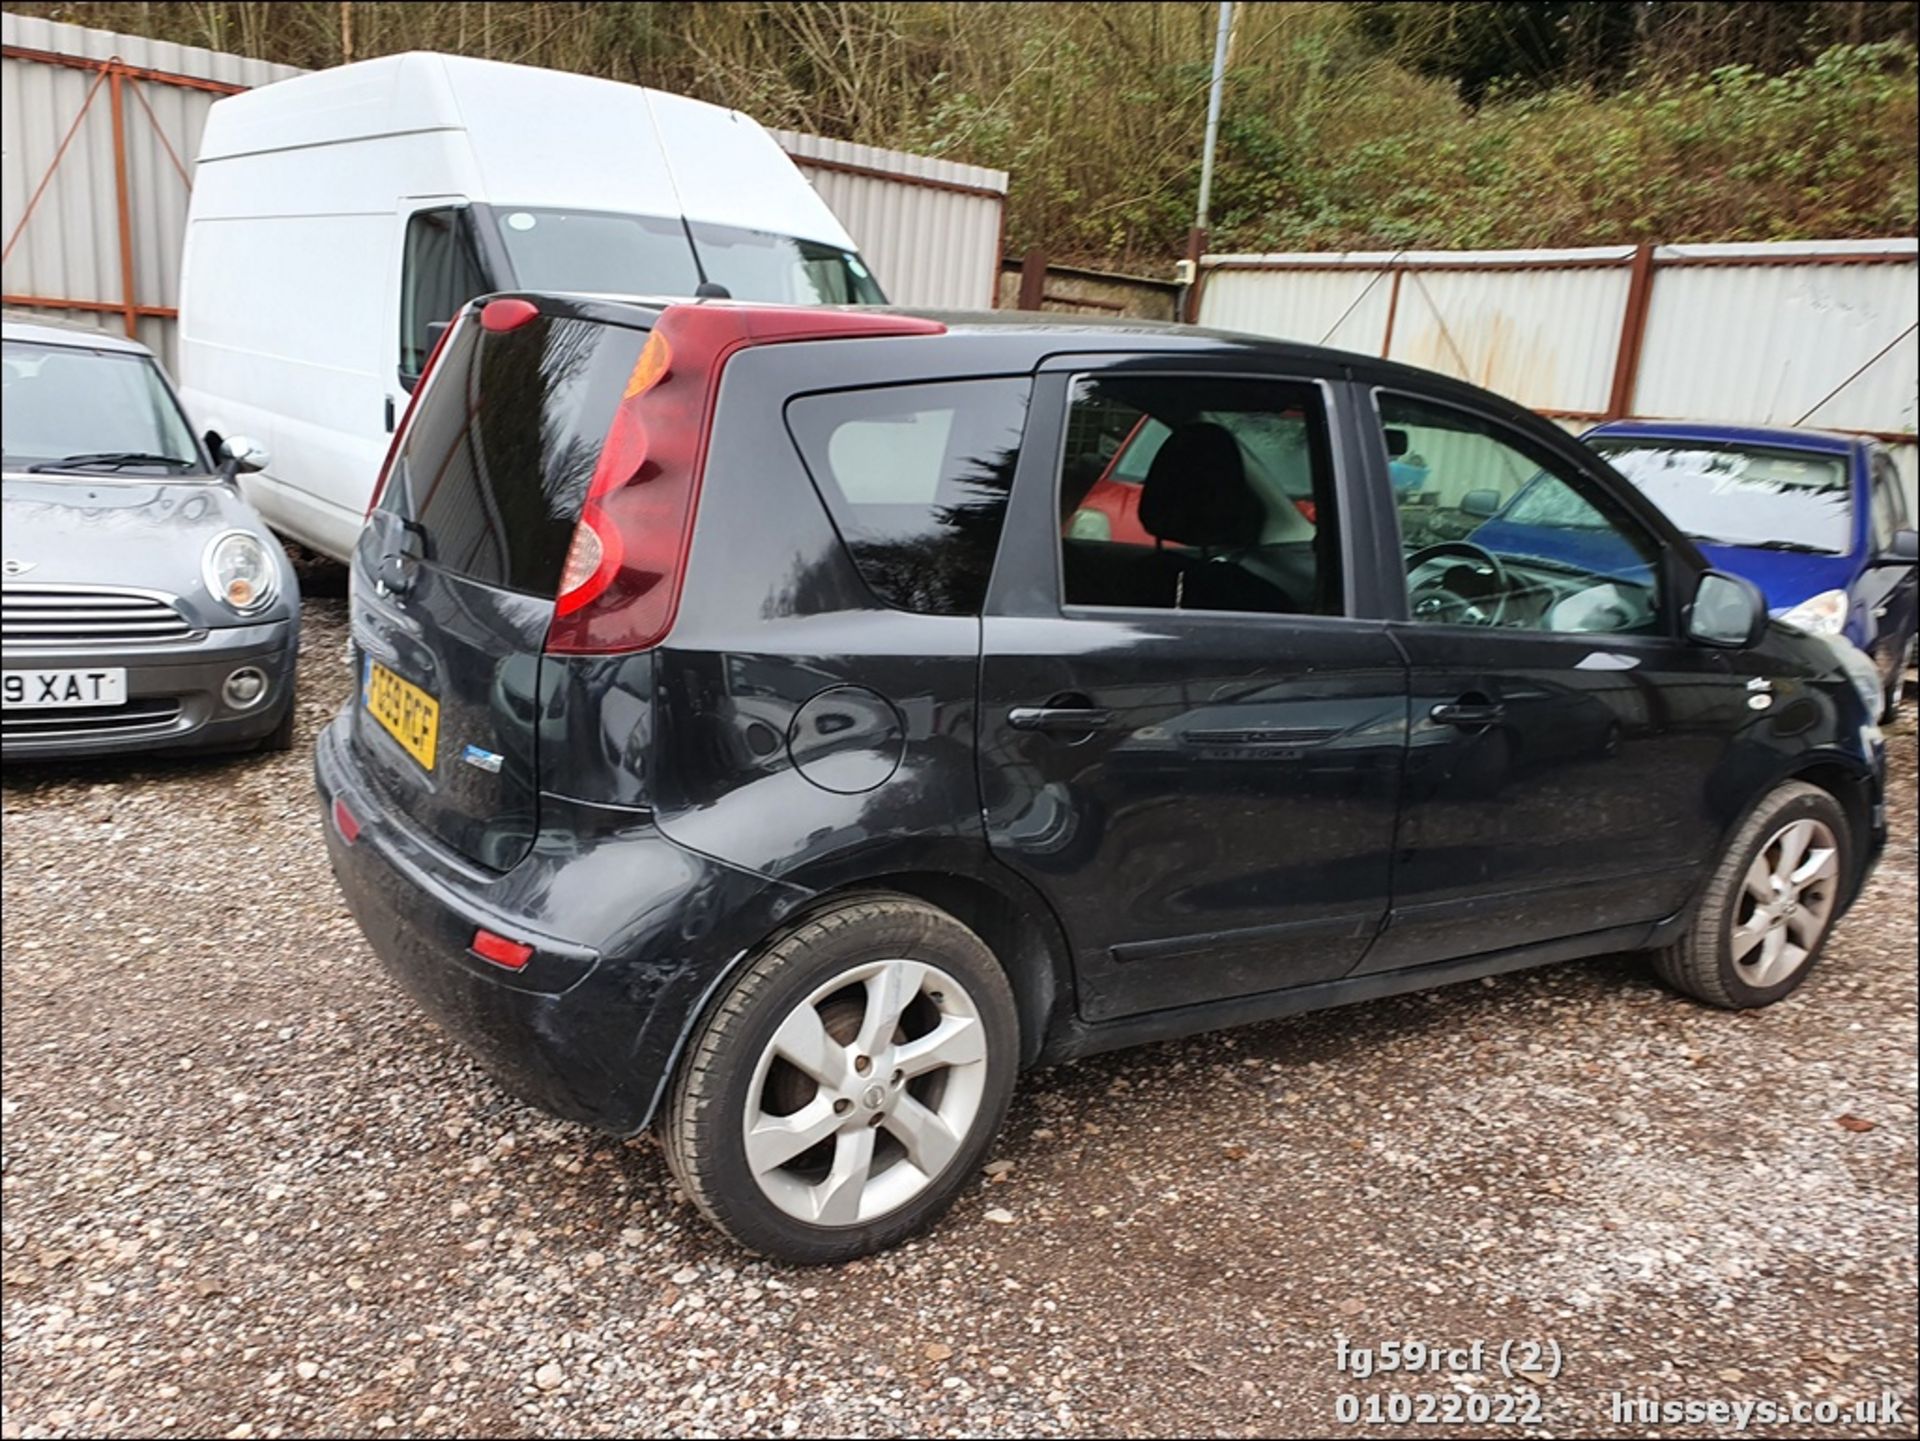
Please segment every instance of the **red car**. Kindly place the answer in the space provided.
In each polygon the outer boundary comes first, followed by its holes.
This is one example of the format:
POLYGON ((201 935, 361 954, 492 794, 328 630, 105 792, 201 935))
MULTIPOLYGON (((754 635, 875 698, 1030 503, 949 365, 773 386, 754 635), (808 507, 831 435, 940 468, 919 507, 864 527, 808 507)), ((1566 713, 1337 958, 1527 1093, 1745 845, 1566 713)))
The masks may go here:
MULTIPOLYGON (((1067 521, 1063 533, 1070 538, 1152 546, 1157 539, 1139 522, 1138 513, 1142 483, 1170 428, 1160 420, 1144 416, 1135 423, 1100 476, 1067 521)), ((1250 428, 1246 413, 1201 414, 1195 418, 1214 421, 1233 431, 1247 460, 1249 476, 1266 495, 1283 494, 1309 523, 1317 520, 1309 473, 1303 465, 1288 464, 1288 454, 1305 454, 1297 439, 1304 433, 1304 418, 1294 410, 1273 418, 1288 429, 1250 428)))

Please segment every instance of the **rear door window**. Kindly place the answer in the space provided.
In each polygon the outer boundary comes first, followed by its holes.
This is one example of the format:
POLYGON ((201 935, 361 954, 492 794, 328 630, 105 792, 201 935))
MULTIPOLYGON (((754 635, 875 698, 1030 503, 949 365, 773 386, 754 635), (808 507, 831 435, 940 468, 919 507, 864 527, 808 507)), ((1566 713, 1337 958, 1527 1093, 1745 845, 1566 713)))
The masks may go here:
POLYGON ((470 319, 450 339, 402 440, 382 505, 407 517, 424 533, 427 563, 493 586, 553 596, 611 417, 646 339, 646 331, 567 317, 543 315, 508 332, 487 332, 470 319))
POLYGON ((861 574, 878 597, 895 608, 933 614, 978 614, 994 561, 1025 422, 1029 387, 1026 379, 983 379, 819 394, 796 398, 787 407, 787 422, 802 458, 861 574))

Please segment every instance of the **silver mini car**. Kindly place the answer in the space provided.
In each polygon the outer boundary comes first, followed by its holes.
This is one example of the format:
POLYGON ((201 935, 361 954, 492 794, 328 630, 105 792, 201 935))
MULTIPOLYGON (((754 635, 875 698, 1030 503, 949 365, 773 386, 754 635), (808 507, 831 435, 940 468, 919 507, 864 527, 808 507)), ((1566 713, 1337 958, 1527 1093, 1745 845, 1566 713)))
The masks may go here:
POLYGON ((263 466, 266 454, 249 440, 198 438, 152 352, 138 343, 95 332, 10 323, 0 329, 0 368, 4 373, 3 559, 0 568, 0 747, 7 760, 62 755, 291 747, 300 596, 285 552, 237 489, 235 474, 263 466))

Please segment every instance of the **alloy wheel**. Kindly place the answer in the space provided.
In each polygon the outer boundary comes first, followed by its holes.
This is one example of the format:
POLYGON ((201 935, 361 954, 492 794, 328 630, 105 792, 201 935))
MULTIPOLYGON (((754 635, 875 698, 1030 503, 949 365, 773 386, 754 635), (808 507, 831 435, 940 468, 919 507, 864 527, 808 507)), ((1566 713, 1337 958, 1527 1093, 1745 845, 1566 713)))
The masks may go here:
POLYGON ((865 1224, 900 1208, 930 1186, 959 1152, 981 1110, 987 1075, 987 1038, 979 1007, 963 986, 938 966, 900 957, 854 965, 818 987, 783 1019, 758 1059, 743 1117, 746 1160, 760 1191, 781 1211, 815 1226, 840 1227, 865 1224))
POLYGON ((1839 850, 1833 832, 1820 820, 1805 818, 1789 822, 1774 833, 1749 866, 1731 922, 1730 947, 1735 969, 1743 983, 1760 990, 1778 984, 1804 965, 1817 947, 1832 918, 1839 891, 1839 850))

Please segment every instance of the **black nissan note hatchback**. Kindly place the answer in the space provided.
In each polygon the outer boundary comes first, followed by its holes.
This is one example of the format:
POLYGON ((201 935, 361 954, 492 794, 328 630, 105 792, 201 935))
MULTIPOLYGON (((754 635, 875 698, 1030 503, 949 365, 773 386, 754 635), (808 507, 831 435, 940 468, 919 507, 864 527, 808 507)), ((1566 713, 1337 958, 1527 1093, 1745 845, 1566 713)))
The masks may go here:
POLYGON ((1449 379, 1351 354, 1177 327, 522 295, 475 301, 449 329, 398 435, 353 563, 353 695, 317 745, 317 774, 333 868, 374 951, 429 1012, 519 1091, 557 1114, 625 1134, 653 1125, 688 1196, 738 1243, 790 1261, 837 1261, 892 1244, 934 1221, 983 1160, 1023 1066, 1601 952, 1642 949, 1674 987, 1722 1007, 1768 1004, 1800 984, 1884 844, 1877 675, 1845 646, 1769 623, 1756 591, 1720 573, 1597 456, 1511 402, 1449 379))

